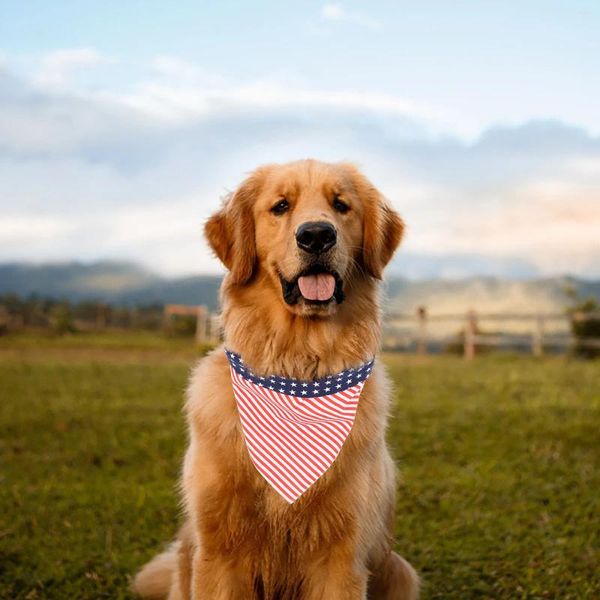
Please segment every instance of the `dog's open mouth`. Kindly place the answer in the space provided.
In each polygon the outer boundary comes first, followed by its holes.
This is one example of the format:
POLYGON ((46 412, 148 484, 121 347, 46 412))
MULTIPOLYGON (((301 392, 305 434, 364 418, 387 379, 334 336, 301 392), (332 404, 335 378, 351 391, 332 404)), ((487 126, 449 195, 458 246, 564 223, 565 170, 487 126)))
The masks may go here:
POLYGON ((338 273, 323 266, 319 265, 315 265, 299 274, 296 278, 290 281, 286 280, 281 274, 279 275, 282 287, 283 295, 285 302, 290 305, 296 304, 302 298, 307 304, 326 304, 334 300, 339 304, 344 300, 343 286, 343 282, 338 273))

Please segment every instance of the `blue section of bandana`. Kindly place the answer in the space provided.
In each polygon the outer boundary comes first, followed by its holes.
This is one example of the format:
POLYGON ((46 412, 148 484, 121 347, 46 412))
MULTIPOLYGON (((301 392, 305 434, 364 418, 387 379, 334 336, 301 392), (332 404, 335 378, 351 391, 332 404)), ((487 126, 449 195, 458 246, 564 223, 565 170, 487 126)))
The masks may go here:
POLYGON ((275 375, 260 376, 256 374, 245 365, 240 355, 229 351, 225 350, 226 355, 233 369, 245 379, 265 388, 287 395, 301 397, 317 397, 341 392, 366 380, 372 371, 374 359, 356 368, 350 368, 336 374, 327 376, 316 380, 308 381, 293 379, 275 375))

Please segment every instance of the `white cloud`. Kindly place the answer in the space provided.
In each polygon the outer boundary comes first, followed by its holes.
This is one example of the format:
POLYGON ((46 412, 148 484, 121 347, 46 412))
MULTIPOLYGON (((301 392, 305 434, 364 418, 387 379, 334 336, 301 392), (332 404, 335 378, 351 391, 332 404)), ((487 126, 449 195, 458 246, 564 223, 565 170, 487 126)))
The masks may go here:
POLYGON ((96 49, 87 47, 88 48, 77 48, 56 50, 43 56, 40 62, 40 68, 35 81, 40 85, 46 86, 57 87, 64 85, 72 74, 77 70, 93 68, 105 64, 113 63, 113 60, 99 53, 96 49))
POLYGON ((326 19, 335 20, 341 20, 345 18, 346 14, 343 8, 340 4, 325 4, 322 8, 321 13, 322 17, 326 19))
POLYGON ((93 90, 56 93, 0 73, 0 240, 0 259, 69 259, 126 258, 140 261, 150 267, 175 274, 219 269, 201 240, 201 222, 219 204, 219 196, 259 163, 311 156, 328 160, 350 159, 358 163, 403 214, 409 226, 404 250, 424 256, 447 256, 456 253, 484 259, 468 261, 468 269, 495 269, 493 259, 507 265, 524 263, 544 274, 565 272, 600 275, 597 233, 600 228, 600 141, 585 131, 556 122, 527 123, 521 126, 491 128, 469 142, 452 133, 453 117, 394 96, 348 90, 322 90, 270 81, 231 83, 177 59, 159 56, 150 66, 156 73, 150 80, 136 80, 127 91, 93 90))
POLYGON ((321 17, 326 20, 342 22, 343 21, 353 23, 374 30, 379 30, 383 28, 383 24, 379 21, 362 13, 346 10, 340 3, 327 3, 322 6, 321 11, 321 17))
MULTIPOLYGON (((417 189, 411 203, 406 205, 405 216, 409 224, 406 248, 420 254, 431 252, 435 254, 454 253, 473 256, 487 256, 499 260, 508 258, 524 260, 543 276, 570 273, 599 277, 600 273, 600 245, 597 240, 600 229, 600 171, 582 178, 564 161, 563 175, 559 178, 549 169, 547 173, 525 178, 524 182, 507 180, 500 188, 480 175, 478 189, 470 189, 459 182, 417 189)), ((397 183, 397 193, 402 194, 402 185, 397 183)))
POLYGON ((420 127, 438 133, 446 131, 451 127, 467 135, 473 132, 466 122, 462 124, 459 118, 442 109, 413 102, 407 99, 383 93, 317 89, 306 88, 281 84, 276 81, 262 80, 243 84, 229 84, 222 81, 218 86, 206 82, 200 85, 192 83, 175 85, 165 82, 150 81, 139 84, 132 92, 105 94, 105 98, 117 104, 138 110, 154 117, 182 121, 200 117, 204 118, 229 111, 270 110, 306 110, 367 111, 381 116, 404 117, 420 122, 420 127))
POLYGON ((63 221, 55 217, 39 216, 28 214, 22 214, 20 215, 4 215, 0 223, 0 248, 5 244, 17 241, 24 243, 35 241, 39 241, 41 239, 50 240, 61 234, 65 233, 68 229, 68 225, 63 221))
POLYGON ((173 77, 184 80, 193 81, 198 77, 199 72, 196 66, 180 59, 168 56, 156 56, 153 61, 153 66, 157 72, 168 77, 173 77))

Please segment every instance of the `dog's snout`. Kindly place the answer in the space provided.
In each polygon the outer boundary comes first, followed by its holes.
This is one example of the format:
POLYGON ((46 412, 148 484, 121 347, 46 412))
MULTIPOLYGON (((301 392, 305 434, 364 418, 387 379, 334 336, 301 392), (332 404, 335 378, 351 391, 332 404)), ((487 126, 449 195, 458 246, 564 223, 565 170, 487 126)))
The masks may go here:
POLYGON ((300 225, 296 232, 296 239, 298 247, 307 252, 313 254, 317 254, 324 253, 335 245, 337 238, 337 234, 336 230, 332 224, 324 221, 307 222, 300 225))

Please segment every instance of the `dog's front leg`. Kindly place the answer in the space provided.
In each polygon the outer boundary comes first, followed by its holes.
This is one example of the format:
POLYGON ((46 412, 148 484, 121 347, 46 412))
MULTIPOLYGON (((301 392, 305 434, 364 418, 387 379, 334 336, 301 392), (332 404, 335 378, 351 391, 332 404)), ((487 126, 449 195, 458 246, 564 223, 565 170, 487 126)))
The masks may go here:
POLYGON ((367 596, 368 571, 365 565, 360 564, 346 546, 332 548, 310 562, 304 579, 302 600, 365 600, 367 596))
POLYGON ((245 570, 243 565, 237 563, 230 557, 215 557, 207 558, 199 547, 194 556, 192 565, 191 600, 252 600, 255 596, 252 576, 249 569, 245 570))

